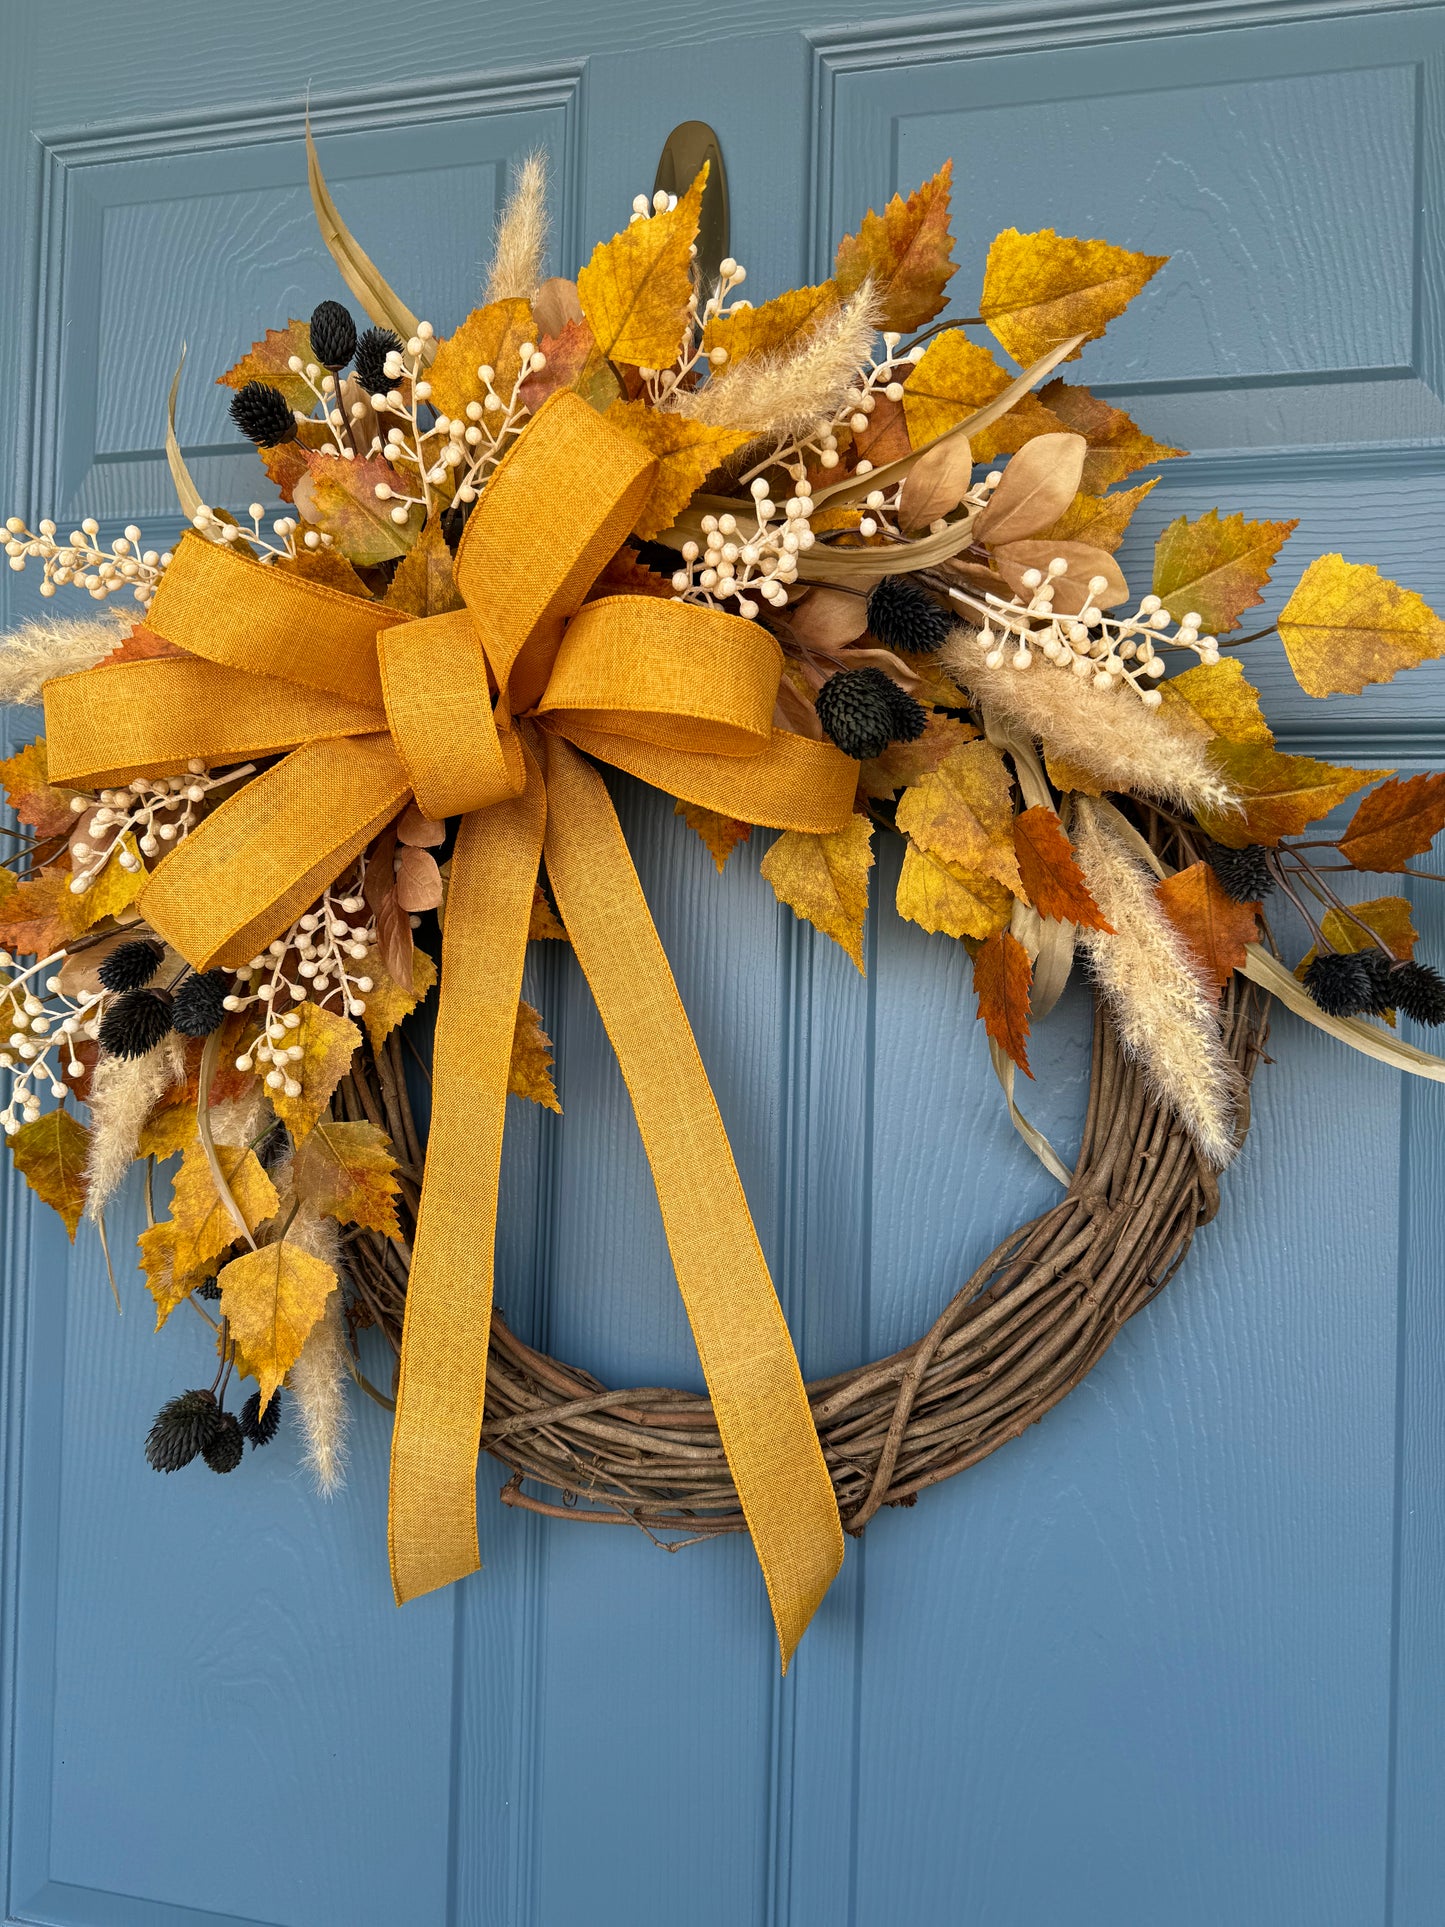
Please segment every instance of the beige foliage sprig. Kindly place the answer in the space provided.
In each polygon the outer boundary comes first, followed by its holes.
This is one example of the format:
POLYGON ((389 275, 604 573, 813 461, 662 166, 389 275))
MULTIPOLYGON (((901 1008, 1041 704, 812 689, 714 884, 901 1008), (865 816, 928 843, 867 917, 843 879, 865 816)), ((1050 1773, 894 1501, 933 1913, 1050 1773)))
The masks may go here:
POLYGON ((0 639, 0 703, 26 705, 38 703, 43 683, 52 678, 90 669, 119 646, 126 628, 120 620, 55 619, 27 623, 0 639))
POLYGON ((798 346, 782 353, 753 355, 729 367, 696 390, 674 394, 667 408, 714 427, 755 431, 760 438, 797 436, 821 419, 831 419, 867 363, 879 325, 879 303, 870 282, 865 282, 853 297, 824 315, 798 346))
POLYGON ((1113 934, 1080 927, 1076 937, 1087 955, 1096 984, 1107 1001, 1125 1051, 1142 1066, 1153 1093, 1166 1103, 1214 1167, 1225 1166, 1236 1153, 1235 1116, 1242 1081, 1224 1047, 1216 997, 1156 898, 1153 877, 1108 824, 1106 809, 1081 796, 1076 803, 1073 845, 1088 888, 1113 934))
POLYGON ((507 299, 531 299, 541 282, 548 231, 546 159, 542 153, 533 153, 524 160, 513 180, 511 190, 498 221, 493 258, 483 297, 487 304, 507 299))
MULTIPOLYGON (((294 1398, 304 1441, 304 1459, 320 1495, 331 1498, 343 1485, 348 1451, 349 1408, 344 1385, 348 1374, 340 1292, 331 1293, 321 1317, 312 1328, 285 1381, 294 1398)), ((286 1234, 288 1241, 340 1271, 339 1231, 336 1223, 302 1204, 286 1234)))

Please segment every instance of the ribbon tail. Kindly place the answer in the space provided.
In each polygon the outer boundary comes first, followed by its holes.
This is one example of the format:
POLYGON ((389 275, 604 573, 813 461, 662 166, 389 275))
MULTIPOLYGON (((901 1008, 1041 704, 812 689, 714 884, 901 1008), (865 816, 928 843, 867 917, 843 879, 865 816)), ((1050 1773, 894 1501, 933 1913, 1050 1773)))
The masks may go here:
POLYGON ((434 1082, 425 1175, 408 1287, 391 1459, 389 1542, 393 1585, 398 1605, 479 1568, 475 1491, 493 1297, 493 1261, 507 1084, 532 900, 542 847, 547 802, 538 770, 529 758, 527 785, 522 795, 463 817, 453 852, 434 1052, 434 1082))
POLYGON ((769 1594, 784 1668, 842 1562, 843 1544, 837 1506, 789 1334, 756 1234, 716 1102, 605 785, 596 771, 565 742, 549 738, 545 850, 549 881, 627 1083, 656 1185, 669 1247, 727 1456, 769 1594))

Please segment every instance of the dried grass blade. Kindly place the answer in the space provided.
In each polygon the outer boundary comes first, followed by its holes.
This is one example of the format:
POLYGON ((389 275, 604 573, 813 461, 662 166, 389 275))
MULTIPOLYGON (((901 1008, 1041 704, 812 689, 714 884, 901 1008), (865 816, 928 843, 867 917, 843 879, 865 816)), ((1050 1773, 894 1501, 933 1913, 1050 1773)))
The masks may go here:
POLYGON ((167 407, 166 452, 169 469, 180 505, 188 521, 194 518, 203 504, 203 498, 185 462, 177 437, 175 419, 178 389, 187 354, 187 345, 183 342, 180 356, 169 391, 167 407))
MULTIPOLYGON (((321 236, 335 260, 345 282, 374 324, 392 329, 405 340, 415 336, 418 317, 395 292, 341 218, 325 180, 312 134, 308 114, 306 124, 308 183, 321 236)), ((423 359, 429 363, 435 352, 435 342, 423 343, 423 359)))
POLYGON ((1240 973, 1281 1001, 1299 1017, 1366 1056, 1399 1070, 1435 1081, 1445 1082, 1445 1058, 1423 1051, 1357 1018, 1343 1019, 1329 1016, 1318 1006, 1288 968, 1257 944, 1247 945, 1245 962, 1240 973))

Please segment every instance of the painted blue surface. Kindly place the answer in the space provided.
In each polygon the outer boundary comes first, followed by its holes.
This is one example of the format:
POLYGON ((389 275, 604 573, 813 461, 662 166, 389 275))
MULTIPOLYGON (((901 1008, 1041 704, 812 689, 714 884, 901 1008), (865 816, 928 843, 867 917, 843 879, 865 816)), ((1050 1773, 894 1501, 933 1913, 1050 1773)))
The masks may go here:
MULTIPOLYGON (((180 1316, 156 1339, 137 1276, 117 1322, 89 1232, 76 1245, 7 1180, 4 1258, 4 1864, 6 1919, 75 1927, 664 1927, 1432 1927, 1445 1915, 1441 1252, 1445 1096, 1339 1053, 1284 1015, 1256 1089, 1254 1134, 1184 1273, 1045 1424, 974 1471, 869 1527, 782 1684, 757 1574, 737 1540, 666 1557, 629 1532, 558 1525, 502 1510, 483 1464, 483 1575, 397 1614, 386 1586, 384 1417, 359 1408, 350 1485, 330 1506, 314 1498, 285 1439, 231 1480, 149 1474, 138 1448, 155 1405, 202 1369, 208 1334, 180 1316)), ((263 329, 341 289, 311 230, 299 129, 305 86, 339 204, 391 275, 441 329, 467 310, 507 160, 541 141, 557 163, 559 268, 620 221, 674 121, 699 115, 721 131, 740 254, 760 295, 826 270, 832 238, 870 203, 955 155, 962 300, 997 227, 1051 223, 1180 257, 1080 371, 1196 459, 1166 468, 1124 562, 1139 569, 1158 528, 1186 506, 1303 517, 1295 549, 1369 559, 1445 608, 1445 284, 1439 252, 1441 7, 992 5, 870 28, 810 0, 638 1, 438 2, 421 15, 355 0, 340 23, 254 0, 239 31, 212 9, 74 0, 62 17, 7 6, 0 131, 0 328, 8 499, 27 511, 163 525, 171 504, 157 424, 180 337, 192 345, 180 430, 207 496, 242 506, 257 490, 209 377, 263 329)), ((721 878, 665 802, 620 779, 613 786, 810 1373, 905 1343, 1002 1232, 1047 1200, 1050 1185, 1002 1123, 958 947, 899 924, 887 907, 896 854, 881 857, 867 979, 778 910, 748 851, 721 878)), ((569 959, 548 958, 530 990, 557 1042, 563 1122, 517 1105, 508 1147, 498 1298, 523 1331, 607 1378, 697 1377, 621 1078, 569 959)), ((1445 670, 1375 689, 1342 718, 1300 694, 1272 644, 1252 664, 1287 743, 1389 764, 1445 759, 1445 670)), ((1039 1035, 1032 1109, 1066 1143, 1084 1103, 1086 1011, 1071 999, 1039 1035)), ((1426 946, 1445 954, 1445 902, 1420 896, 1426 946)), ((4 573, 6 620, 27 611, 29 579, 4 573)), ((122 1251, 142 1214, 133 1191, 113 1240, 122 1251)))

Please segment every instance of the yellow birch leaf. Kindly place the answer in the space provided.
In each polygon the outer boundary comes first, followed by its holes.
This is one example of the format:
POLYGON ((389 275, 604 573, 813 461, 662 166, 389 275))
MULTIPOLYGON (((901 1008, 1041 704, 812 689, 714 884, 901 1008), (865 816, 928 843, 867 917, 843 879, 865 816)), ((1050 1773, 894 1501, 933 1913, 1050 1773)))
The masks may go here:
POLYGON ((1310 564, 1280 616, 1277 626, 1290 664, 1301 687, 1316 698, 1338 693, 1359 694, 1367 684, 1390 681, 1398 671, 1445 653, 1445 624, 1418 595, 1384 578, 1374 566, 1348 563, 1337 553, 1319 557, 1310 564))
POLYGON ((999 751, 988 741, 973 741, 956 748, 947 758, 904 792, 896 811, 897 828, 907 833, 917 848, 960 870, 982 873, 1019 897, 1024 897, 1014 845, 1011 779, 999 751))
POLYGON ((568 941, 566 931, 539 884, 534 885, 534 894, 529 921, 528 940, 553 940, 568 941))
POLYGON ((1006 928, 1011 920, 1013 896, 990 876, 948 863, 921 850, 910 840, 905 850, 896 899, 898 915, 933 933, 984 940, 1006 928))
POLYGON ((843 830, 831 833, 783 832, 764 857, 759 868, 780 902, 838 943, 863 973, 862 940, 868 893, 868 872, 873 862, 871 825, 867 818, 855 814, 843 830))
POLYGON ((221 1311, 228 1320, 248 1370, 258 1383, 263 1411, 297 1357, 339 1280, 329 1264, 287 1242, 267 1245, 234 1259, 216 1275, 221 1291, 221 1311))
MULTIPOLYGON (((240 1229, 216 1187, 205 1151, 197 1140, 186 1149, 172 1184, 170 1221, 156 1224, 140 1234, 138 1242, 150 1289, 157 1305, 157 1330, 172 1311, 205 1275, 215 1259, 237 1239, 240 1229)), ((279 1200, 275 1188, 252 1149, 215 1146, 216 1160, 250 1231, 275 1214, 279 1200)))
POLYGON ((1054 540, 1076 540, 1112 553, 1116 552, 1138 506, 1156 485, 1158 478, 1152 478, 1133 488, 1099 496, 1080 491, 1056 523, 1043 534, 1054 540))
POLYGON ((297 1151, 292 1166, 291 1183, 296 1195, 318 1212, 343 1224, 356 1224, 399 1240, 401 1233, 394 1200, 399 1190, 393 1146, 385 1131, 368 1122, 342 1122, 327 1120, 318 1123, 297 1151))
POLYGON ((608 242, 600 243, 576 279, 580 301, 599 348, 610 360, 640 367, 669 368, 676 358, 687 323, 692 282, 690 249, 696 239, 707 170, 706 164, 674 208, 635 221, 608 242))
POLYGON ((86 1196, 85 1170, 91 1133, 68 1111, 61 1107, 21 1126, 8 1139, 15 1167, 25 1178, 33 1192, 61 1216, 73 1244, 86 1196))
POLYGON ((655 409, 642 401, 618 400, 606 412, 604 419, 645 448, 657 460, 656 474, 632 532, 644 541, 670 526, 706 476, 732 452, 753 438, 750 432, 714 427, 681 415, 655 409))
POLYGON ((535 343, 537 331, 528 301, 509 297, 474 310, 446 340, 440 341, 426 379, 431 383, 430 403, 435 410, 454 418, 464 417, 468 402, 486 403, 487 389, 477 370, 484 365, 492 369, 492 388, 506 402, 520 371, 520 348, 527 343, 535 343))
POLYGON ((182 1093, 178 1101, 158 1106, 145 1121, 138 1138, 136 1156, 164 1160, 184 1150, 197 1139, 198 1131, 195 1096, 182 1093))
POLYGON ((1125 250, 1102 240, 1060 236, 1050 228, 1026 234, 1010 227, 995 238, 988 255, 979 312, 988 328, 1022 367, 1031 364, 1074 335, 1097 339, 1168 259, 1125 250))
POLYGON ((383 600, 388 607, 399 609, 416 618, 455 611, 465 606, 454 580, 452 557, 437 514, 433 514, 424 527, 415 544, 402 559, 383 600))
POLYGON ((1200 664, 1161 683, 1162 713, 1171 723, 1204 740, 1220 737, 1233 742, 1272 745, 1275 739, 1262 711, 1258 692, 1246 679, 1238 657, 1223 657, 1215 664, 1200 664))
POLYGON ((413 952, 413 992, 406 991, 388 973, 378 951, 372 949, 359 967, 359 973, 372 979, 372 989, 363 996, 366 1007, 363 1020, 374 1049, 379 1050, 393 1029, 415 1010, 438 981, 436 964, 429 954, 417 948, 413 952))
POLYGON ((721 873, 733 849, 750 838, 753 825, 689 802, 676 800, 674 814, 684 818, 706 846, 715 863, 717 870, 721 873))
MULTIPOLYGON (((986 348, 972 340, 960 330, 951 328, 931 341, 904 386, 903 406, 909 441, 918 448, 949 430, 999 395, 1013 379, 986 348)), ((1023 398, 997 422, 971 439, 975 462, 986 462, 999 452, 1013 452, 1027 440, 1042 432, 1067 432, 1064 425, 1032 395, 1023 398), (1022 423, 1028 432, 1017 433, 1022 423)))
POLYGON ((705 353, 721 347, 728 354, 723 374, 713 379, 726 379, 725 369, 760 353, 776 354, 794 349, 841 301, 837 284, 831 280, 824 283, 791 290, 757 306, 740 309, 735 313, 714 317, 705 326, 702 345, 705 353))
POLYGON ((69 788, 56 788, 49 783, 45 738, 39 737, 0 765, 0 783, 19 821, 47 837, 61 835, 68 837, 76 824, 76 814, 71 807, 71 799, 77 792, 69 788))
POLYGON ((186 1271, 177 1269, 175 1230, 170 1223, 160 1223, 141 1234, 137 1242, 146 1283, 157 1309, 157 1330, 164 1324, 173 1310, 202 1285, 214 1271, 216 1260, 210 1259, 186 1271))
POLYGON ((304 364, 315 362, 307 321, 291 319, 284 329, 269 329, 238 363, 217 378, 217 383, 238 390, 250 381, 258 380, 281 391, 291 409, 309 413, 316 403, 315 393, 307 384, 302 374, 292 372, 289 367, 290 358, 297 355, 304 364))
POLYGON ((317 1123, 361 1042, 361 1033, 349 1019, 308 1000, 298 1005, 299 1028, 286 1032, 286 1048, 299 1048, 303 1055, 283 1066, 286 1079, 300 1083, 300 1093, 289 1097, 283 1088, 267 1088, 267 1095, 277 1113, 299 1146, 317 1123))
POLYGON ((1212 509, 1192 522, 1181 515, 1167 526, 1156 542, 1153 591, 1178 623, 1189 611, 1198 614, 1202 629, 1220 634, 1238 626, 1243 610, 1258 605, 1280 547, 1297 526, 1297 520, 1249 522, 1240 512, 1223 518, 1212 509))
POLYGON ((277 558, 267 564, 268 568, 314 582, 360 599, 372 599, 371 591, 351 563, 332 548, 312 550, 301 548, 296 554, 277 558))
POLYGON ((945 290, 954 270, 950 216, 952 161, 948 161, 905 200, 896 193, 880 215, 869 209, 856 235, 844 237, 837 250, 833 277, 843 299, 855 293, 865 280, 870 280, 881 305, 880 328, 906 333, 922 326, 942 311, 946 300, 945 290))
POLYGON ((67 882, 56 898, 56 913, 66 935, 79 935, 106 917, 117 915, 139 896, 148 878, 133 835, 127 830, 91 887, 82 893, 71 892, 67 882), (135 860, 135 869, 123 869, 118 860, 118 850, 126 850, 135 860))
POLYGON ((508 1075, 508 1091, 560 1114, 561 1110, 552 1075, 552 1043, 541 1027, 539 1012, 525 1001, 519 1001, 508 1075))
POLYGON ((1184 455, 1185 451, 1160 444, 1140 429, 1124 411, 1111 406, 1081 386, 1071 385, 1056 377, 1039 390, 1039 400, 1064 426, 1084 435, 1089 445, 1082 481, 1082 488, 1099 493, 1145 466, 1184 455))
POLYGON ((1307 757, 1282 754, 1264 742, 1233 743, 1220 736, 1211 752, 1223 776, 1242 793, 1243 812, 1200 811, 1197 820, 1216 841, 1236 849, 1252 844, 1277 845, 1284 836, 1297 835, 1338 805, 1345 797, 1393 771, 1364 770, 1335 766, 1307 757))

